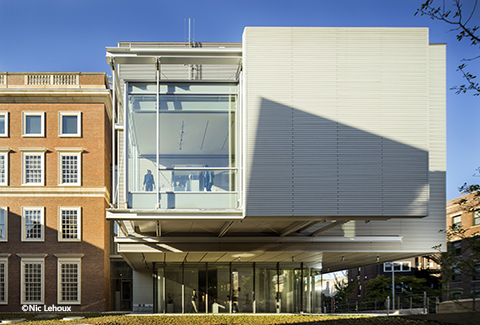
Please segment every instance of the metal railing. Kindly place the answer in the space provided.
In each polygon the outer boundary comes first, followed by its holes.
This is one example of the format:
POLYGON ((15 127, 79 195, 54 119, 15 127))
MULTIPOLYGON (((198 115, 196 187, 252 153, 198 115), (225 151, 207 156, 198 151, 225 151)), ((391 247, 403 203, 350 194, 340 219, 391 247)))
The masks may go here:
POLYGON ((328 300, 324 302, 324 311, 327 313, 385 313, 390 314, 395 311, 404 310, 416 310, 416 311, 424 314, 431 313, 437 313, 440 300, 439 297, 433 296, 427 296, 425 292, 424 294, 408 295, 395 295, 395 310, 391 309, 393 304, 389 295, 386 299, 370 299, 366 298, 351 300, 344 302, 339 302, 334 299, 328 300))

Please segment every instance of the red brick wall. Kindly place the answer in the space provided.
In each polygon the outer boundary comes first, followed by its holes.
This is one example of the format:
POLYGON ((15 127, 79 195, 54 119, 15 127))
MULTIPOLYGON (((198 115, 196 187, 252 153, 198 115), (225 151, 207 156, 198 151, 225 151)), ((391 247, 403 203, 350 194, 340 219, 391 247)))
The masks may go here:
POLYGON ((80 86, 81 85, 105 85, 105 75, 93 74, 81 74, 79 77, 80 86))
POLYGON ((45 176, 46 186, 58 186, 58 154, 55 148, 72 147, 80 147, 85 149, 82 155, 82 186, 106 186, 105 178, 110 176, 105 174, 106 170, 110 170, 110 162, 111 150, 110 142, 106 142, 110 137, 110 130, 105 130, 105 125, 109 123, 102 104, 0 104, 0 111, 9 111, 9 138, 0 138, 0 147, 7 147, 11 149, 9 157, 10 163, 9 186, 21 186, 21 153, 17 148, 30 147, 36 147, 47 148, 45 159, 46 171, 45 176), (78 138, 70 137, 66 138, 58 136, 59 118, 58 111, 82 111, 82 137, 78 138), (45 137, 22 137, 22 111, 36 111, 45 112, 46 125, 45 130, 45 137))
MULTIPOLYGON (((82 155, 82 187, 94 187, 99 189, 110 188, 111 138, 110 122, 103 104, 91 103, 53 104, 39 103, 27 104, 0 104, 0 111, 9 111, 9 138, 0 138, 0 147, 11 149, 9 156, 9 187, 0 187, 0 192, 17 188, 21 190, 28 189, 29 193, 4 196, 0 196, 0 206, 9 206, 8 229, 8 243, 0 242, 0 252, 12 254, 8 260, 9 265, 8 276, 9 290, 8 305, 0 305, 0 312, 21 312, 20 297, 20 260, 19 253, 48 254, 45 260, 45 305, 57 305, 57 259, 53 254, 84 254, 82 260, 82 305, 72 307, 73 311, 102 311, 110 309, 109 252, 109 241, 110 227, 105 218, 105 210, 108 206, 104 196, 64 196, 54 191, 60 188, 67 190, 72 187, 58 186, 58 153, 54 148, 65 147, 80 147, 85 149, 82 155), (47 148, 45 155, 45 185, 52 191, 47 195, 42 195, 38 186, 21 186, 21 151, 17 148, 38 147, 47 148), (82 242, 58 242, 58 207, 80 206, 82 210, 82 242), (45 214, 44 242, 21 242, 21 210, 22 206, 43 206, 45 214), (82 137, 59 138, 58 133, 58 111, 82 111, 82 137), (45 111, 45 138, 30 138, 22 137, 22 111, 45 111)), ((98 76, 92 76, 93 80, 87 79, 89 83, 97 82, 98 76)))

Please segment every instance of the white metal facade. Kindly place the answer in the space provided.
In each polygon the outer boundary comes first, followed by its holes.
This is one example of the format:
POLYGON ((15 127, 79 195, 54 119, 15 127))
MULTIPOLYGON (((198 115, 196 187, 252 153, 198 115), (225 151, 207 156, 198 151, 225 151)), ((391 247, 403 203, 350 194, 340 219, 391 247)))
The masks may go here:
MULTIPOLYGON (((126 237, 118 240, 120 250, 132 265, 145 263, 138 256, 143 252, 147 261, 183 261, 232 262, 242 254, 242 262, 289 261, 295 256, 306 262, 319 262, 332 270, 386 261, 431 252, 431 247, 446 241, 437 231, 445 226, 445 45, 429 44, 427 28, 341 28, 247 27, 244 31, 239 71, 233 66, 216 69, 216 74, 209 74, 207 66, 203 67, 205 74, 196 76, 200 81, 215 77, 240 81, 242 118, 238 121, 242 146, 243 196, 244 222, 226 220, 214 213, 193 212, 176 220, 174 214, 160 211, 129 211, 124 209, 121 192, 118 206, 107 213, 109 218, 119 220, 125 232, 134 234, 136 228, 142 235, 134 240, 126 237), (158 244, 174 247, 176 251, 165 251, 153 247, 158 244)), ((121 43, 119 47, 143 48, 136 62, 116 61, 120 54, 107 52, 110 62, 116 65, 121 90, 124 80, 155 80, 156 63, 168 48, 173 48, 172 43, 121 43)), ((120 193, 123 185, 123 132, 118 132, 118 156, 120 193)), ((159 79, 183 78, 174 65, 167 66, 159 79)), ((207 44, 203 47, 221 47, 221 43, 207 44)), ((230 42, 226 49, 239 46, 230 42)), ((120 91, 117 95, 126 99, 120 91)))

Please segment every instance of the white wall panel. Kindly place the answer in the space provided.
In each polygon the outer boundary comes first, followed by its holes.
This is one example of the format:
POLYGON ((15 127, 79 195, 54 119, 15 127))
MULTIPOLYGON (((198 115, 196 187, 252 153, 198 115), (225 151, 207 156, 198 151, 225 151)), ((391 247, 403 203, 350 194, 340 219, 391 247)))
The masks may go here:
MULTIPOLYGON (((420 217, 428 215, 429 185, 429 57, 428 30, 423 28, 284 28, 246 28, 243 41, 246 121, 246 191, 247 215, 348 216, 406 216, 420 217)), ((438 127, 440 133, 445 129, 438 127)))

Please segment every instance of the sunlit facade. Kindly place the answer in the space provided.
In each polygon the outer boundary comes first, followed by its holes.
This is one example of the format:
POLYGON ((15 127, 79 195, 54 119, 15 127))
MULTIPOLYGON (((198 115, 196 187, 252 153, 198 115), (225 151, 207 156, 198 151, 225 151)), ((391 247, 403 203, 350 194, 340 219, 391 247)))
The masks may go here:
POLYGON ((445 45, 428 44, 428 28, 253 28, 247 27, 240 43, 119 42, 117 47, 107 47, 107 62, 112 67, 114 109, 112 127, 113 156, 111 205, 106 218, 116 223, 116 252, 111 256, 113 262, 125 261, 133 270, 131 280, 117 283, 114 295, 119 300, 131 301, 131 310, 164 313, 317 313, 322 311, 321 293, 322 273, 405 258, 430 252, 432 246, 446 241, 437 231, 445 226, 445 45))

